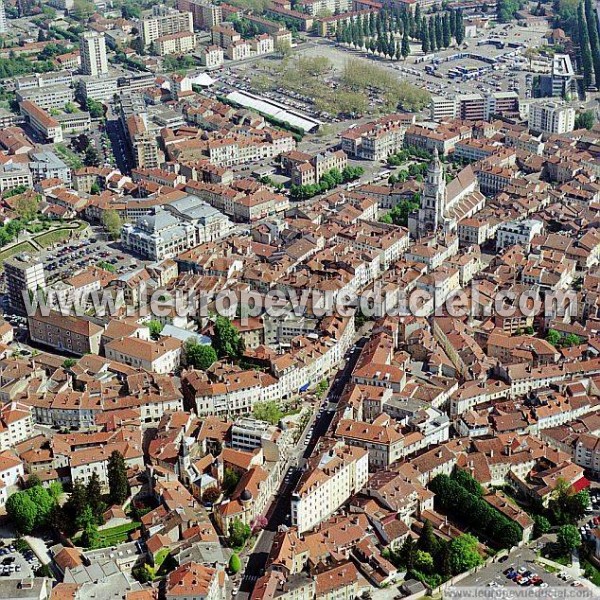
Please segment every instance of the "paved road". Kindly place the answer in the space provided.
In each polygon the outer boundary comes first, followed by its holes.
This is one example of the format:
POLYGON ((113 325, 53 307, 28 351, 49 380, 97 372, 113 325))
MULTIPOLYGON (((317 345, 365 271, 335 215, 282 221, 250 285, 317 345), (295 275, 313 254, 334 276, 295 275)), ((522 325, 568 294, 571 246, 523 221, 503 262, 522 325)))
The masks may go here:
POLYGON ((126 138, 117 114, 113 111, 113 107, 109 105, 106 117, 106 132, 109 138, 116 163, 116 165, 123 174, 129 174, 134 165, 129 149, 126 138))
MULTIPOLYGON (((248 561, 240 587, 240 592, 236 595, 237 600, 248 600, 256 580, 264 571, 269 554, 278 528, 282 525, 289 525, 288 516, 290 512, 290 504, 291 494, 297 483, 302 473, 302 468, 314 450, 320 438, 326 434, 331 424, 335 410, 322 410, 318 416, 312 418, 307 425, 307 429, 314 428, 309 444, 304 446, 305 434, 300 437, 298 443, 290 454, 291 473, 289 478, 284 479, 266 515, 268 523, 248 557, 248 561)), ((348 354, 343 368, 337 374, 330 388, 325 405, 335 407, 342 393, 345 386, 349 381, 362 347, 366 343, 367 337, 362 337, 357 343, 354 351, 348 354)))

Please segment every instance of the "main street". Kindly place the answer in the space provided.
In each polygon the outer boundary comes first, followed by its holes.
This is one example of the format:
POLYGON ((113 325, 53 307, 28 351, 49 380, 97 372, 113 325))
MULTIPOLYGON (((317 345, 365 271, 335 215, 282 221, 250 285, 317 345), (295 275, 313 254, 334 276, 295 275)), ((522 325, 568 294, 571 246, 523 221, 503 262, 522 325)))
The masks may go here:
POLYGON ((248 600, 257 579, 263 573, 277 532, 280 527, 289 525, 291 494, 299 480, 308 459, 314 450, 320 438, 326 434, 334 417, 337 403, 354 369, 362 348, 367 341, 367 337, 361 337, 353 348, 347 353, 344 365, 337 373, 328 393, 326 402, 316 415, 312 416, 303 433, 299 438, 297 444, 291 449, 287 463, 290 476, 284 478, 265 516, 268 523, 266 527, 260 534, 256 543, 248 556, 240 589, 236 597, 239 600, 248 600), (304 444, 307 433, 312 427, 312 434, 308 444, 304 444))

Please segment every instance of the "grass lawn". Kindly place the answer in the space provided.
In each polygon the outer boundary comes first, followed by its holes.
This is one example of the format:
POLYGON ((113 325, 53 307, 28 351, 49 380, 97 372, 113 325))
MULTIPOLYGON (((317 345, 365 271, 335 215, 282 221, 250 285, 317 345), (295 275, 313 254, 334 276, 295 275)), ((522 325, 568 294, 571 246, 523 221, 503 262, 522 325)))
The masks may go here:
POLYGON ((133 531, 138 528, 142 523, 135 521, 130 523, 99 531, 100 547, 106 547, 115 545, 127 541, 129 532, 133 531))
POLYGON ((65 227, 47 232, 39 235, 33 238, 37 243, 44 247, 50 246, 54 244, 68 239, 74 233, 79 232, 85 228, 87 224, 79 222, 77 227, 65 227))
POLYGON ((54 149, 55 153, 59 155, 72 169, 78 169, 82 167, 83 163, 80 157, 73 151, 63 144, 55 144, 54 149))
POLYGON ((581 564, 585 571, 585 577, 597 586, 600 586, 600 570, 596 567, 590 562, 585 560, 581 562, 581 564))
POLYGON ((23 242, 15 245, 5 250, 0 252, 0 264, 5 260, 12 256, 21 252, 36 252, 35 248, 28 240, 23 242))
MULTIPOLYGON (((133 521, 133 522, 98 531, 99 541, 97 548, 103 548, 117 545, 127 541, 129 533, 140 527, 141 523, 137 521, 133 521)), ((72 540, 75 545, 80 545, 82 536, 78 535, 72 540)))

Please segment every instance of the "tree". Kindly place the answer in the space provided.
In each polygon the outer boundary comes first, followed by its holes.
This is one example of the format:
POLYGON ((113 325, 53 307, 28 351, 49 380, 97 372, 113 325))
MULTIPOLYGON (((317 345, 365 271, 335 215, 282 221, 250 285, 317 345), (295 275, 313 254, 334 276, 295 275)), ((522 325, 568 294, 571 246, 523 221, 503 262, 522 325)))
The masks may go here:
POLYGON ((95 471, 88 482, 86 489, 86 496, 88 505, 91 510, 94 517, 98 522, 101 518, 105 508, 102 498, 102 493, 100 481, 97 473, 95 471))
POLYGON ((422 28, 421 40, 421 44, 422 50, 424 54, 428 54, 431 50, 429 38, 429 32, 427 27, 426 26, 422 28))
POLYGON ((102 216, 102 223, 104 227, 108 232, 110 237, 113 239, 117 239, 120 237, 122 226, 122 221, 117 211, 113 209, 105 210, 102 216))
POLYGON ((556 347, 560 344, 561 336, 559 332, 553 329, 549 329, 547 334, 546 337, 546 341, 547 341, 551 344, 556 347))
POLYGON ((121 453, 116 450, 114 450, 109 458, 107 469, 111 503, 121 505, 125 501, 129 494, 129 488, 127 476, 127 472, 124 459, 121 453))
POLYGON ((582 542, 580 533, 575 525, 566 524, 560 527, 557 533, 557 542, 562 552, 566 554, 579 547, 580 547, 582 542))
POLYGON ((42 484, 41 480, 37 474, 34 473, 29 475, 25 484, 25 488, 27 489, 42 485, 42 484))
POLYGON ((401 49, 401 54, 404 59, 406 59, 410 54, 410 47, 407 30, 405 30, 402 38, 401 49))
POLYGON ((217 316, 214 328, 214 333, 213 344, 218 357, 227 357, 231 359, 239 359, 245 350, 244 343, 237 329, 232 324, 228 318, 221 316, 217 316))
POLYGON ((582 3, 580 3, 577 10, 578 26, 580 40, 580 54, 581 66, 583 74, 583 80, 585 89, 586 88, 592 85, 592 75, 593 63, 588 28, 585 16, 584 7, 582 3))
POLYGON ((413 568, 416 551, 415 543, 412 537, 408 535, 405 540, 399 551, 398 556, 400 562, 407 570, 411 570, 413 568))
POLYGON ((83 546, 89 549, 93 549, 98 547, 100 542, 100 538, 98 530, 98 527, 95 522, 91 522, 86 525, 81 537, 81 542, 83 546))
POLYGON ((563 346, 568 347, 580 345, 582 342, 580 337, 575 334, 571 333, 569 333, 564 337, 563 342, 563 346))
POLYGON ((70 524, 69 531, 75 532, 78 529, 82 529, 85 523, 81 520, 85 510, 87 507, 87 491, 85 487, 80 481, 76 481, 73 485, 71 493, 68 500, 63 507, 65 515, 69 517, 68 523, 70 524))
POLYGON ((190 365, 197 369, 200 369, 206 371, 217 359, 217 354, 215 350, 212 346, 205 344, 201 344, 193 339, 188 339, 184 345, 184 352, 188 365, 190 365))
POLYGON ((88 20, 95 11, 95 7, 94 3, 88 0, 74 0, 73 7, 71 14, 78 20, 83 22, 87 22, 88 20))
POLYGON ((223 491, 229 496, 235 489, 240 480, 240 476, 238 472, 227 466, 224 471, 222 486, 223 491))
POLYGON ((28 489, 24 492, 31 500, 34 504, 36 508, 35 528, 40 528, 45 526, 49 516, 55 504, 54 500, 46 489, 40 485, 28 489))
POLYGON ((450 556, 449 558, 452 571, 455 574, 461 573, 477 566, 484 561, 478 551, 478 540, 470 534, 463 534, 458 537, 453 539, 449 545, 450 556))
POLYGON ((241 570, 242 566, 240 558, 237 553, 233 553, 230 558, 229 563, 229 569, 231 573, 232 574, 236 574, 241 570))
POLYGON ((259 420, 265 421, 273 425, 277 425, 282 417, 283 413, 280 408, 277 402, 273 401, 262 402, 256 403, 253 409, 254 417, 259 420))
POLYGON ((477 480, 469 473, 465 470, 459 468, 455 466, 453 471, 450 477, 457 482, 468 491, 473 494, 482 498, 483 494, 483 490, 481 486, 477 480))
POLYGON ((148 326, 151 338, 154 340, 158 339, 163 328, 163 324, 157 320, 152 320, 148 322, 148 326))
POLYGON ((534 524, 533 536, 538 537, 547 533, 550 531, 551 525, 548 519, 542 515, 537 514, 533 516, 534 524))
POLYGON ((20 219, 26 222, 33 220, 37 215, 39 208, 40 199, 38 195, 30 192, 30 193, 21 194, 15 199, 14 208, 20 219))
POLYGON ((432 555, 429 553, 421 550, 417 550, 414 557, 414 568, 419 571, 426 573, 431 573, 434 568, 434 561, 432 555))
POLYGON ((438 547, 438 542, 433 532, 433 528, 430 521, 426 519, 423 526, 419 539, 417 543, 417 549, 426 552, 433 556, 437 553, 438 547))
POLYGON ((98 151, 94 146, 90 144, 86 149, 83 161, 86 166, 99 167, 101 163, 101 159, 100 155, 98 151))
POLYGON ((575 129, 586 129, 591 130, 594 125, 595 121, 594 112, 590 110, 578 113, 575 120, 575 129))
POLYGON ((220 491, 217 487, 213 486, 208 488, 203 492, 202 497, 202 502, 209 504, 213 504, 218 500, 221 495, 220 491))
POLYGON ((549 511, 555 523, 560 524, 576 524, 585 515, 585 511, 588 507, 590 502, 589 492, 585 490, 575 494, 573 487, 565 480, 560 478, 557 482, 551 498, 548 504, 549 511))
POLYGON ((97 118, 99 119, 104 117, 104 107, 102 103, 91 98, 86 99, 86 107, 92 118, 97 118))
POLYGON ((99 195, 101 191, 100 187, 97 182, 94 182, 90 187, 90 194, 93 195, 99 195))
POLYGON ((465 31, 462 10, 458 10, 456 16, 455 37, 457 45, 459 46, 463 43, 465 36, 465 31))
POLYGON ((24 492, 16 492, 9 497, 6 503, 6 510, 10 521, 20 533, 27 534, 31 533, 35 527, 37 514, 37 508, 33 500, 24 492))
POLYGON ((239 519, 239 518, 235 518, 230 524, 229 529, 229 536, 228 540, 230 545, 234 547, 242 547, 250 536, 251 532, 250 526, 244 523, 239 519))
POLYGON ((443 44, 445 48, 449 47, 451 43, 451 33, 449 15, 448 13, 445 13, 442 18, 442 24, 443 44))
POLYGON ((592 4, 591 0, 584 0, 585 15, 588 28, 588 34, 592 56, 595 79, 596 86, 600 86, 600 39, 598 31, 598 20, 592 4))

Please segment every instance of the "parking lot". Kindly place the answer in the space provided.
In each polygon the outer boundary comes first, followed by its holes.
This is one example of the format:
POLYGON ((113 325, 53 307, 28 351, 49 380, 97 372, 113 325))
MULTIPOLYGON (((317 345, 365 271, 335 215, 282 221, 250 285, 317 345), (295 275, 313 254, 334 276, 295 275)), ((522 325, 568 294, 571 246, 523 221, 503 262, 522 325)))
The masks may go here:
POLYGON ((90 238, 57 246, 44 252, 40 255, 43 262, 47 281, 50 282, 74 275, 92 265, 99 265, 118 274, 123 274, 139 266, 139 262, 132 257, 117 248, 113 248, 105 239, 90 238))
POLYGON ((504 597, 510 600, 511 596, 510 592, 521 589, 536 588, 543 589, 547 588, 571 586, 574 580, 568 576, 566 581, 559 577, 560 573, 553 573, 546 571, 543 565, 539 563, 536 551, 532 548, 524 547, 514 551, 506 558, 485 567, 476 573, 460 581, 455 587, 505 588, 507 593, 504 597))
POLYGON ((35 556, 31 550, 28 550, 22 554, 15 549, 14 545, 11 544, 0 547, 0 576, 10 578, 25 578, 32 577, 34 573, 40 566, 39 560, 35 556))

